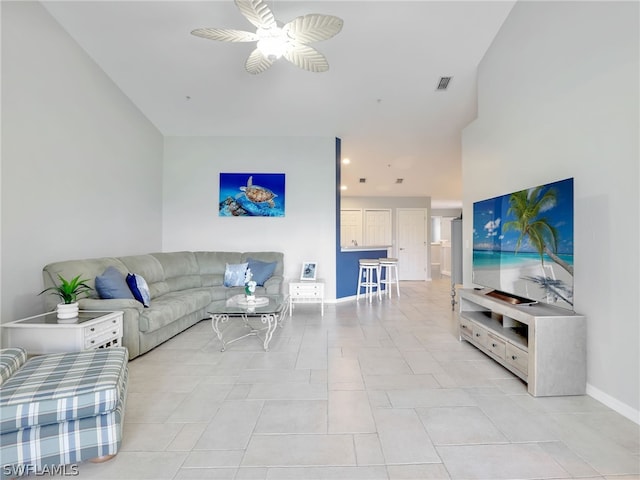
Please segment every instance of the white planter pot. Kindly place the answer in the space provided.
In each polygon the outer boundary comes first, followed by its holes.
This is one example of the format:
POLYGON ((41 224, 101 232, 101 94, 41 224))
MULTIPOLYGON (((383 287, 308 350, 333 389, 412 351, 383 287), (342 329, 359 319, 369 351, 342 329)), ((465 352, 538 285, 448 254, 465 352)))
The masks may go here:
POLYGON ((65 320, 74 319, 78 317, 79 310, 79 306, 78 302, 76 302, 71 304, 67 304, 61 303, 57 305, 57 315, 58 319, 65 320))

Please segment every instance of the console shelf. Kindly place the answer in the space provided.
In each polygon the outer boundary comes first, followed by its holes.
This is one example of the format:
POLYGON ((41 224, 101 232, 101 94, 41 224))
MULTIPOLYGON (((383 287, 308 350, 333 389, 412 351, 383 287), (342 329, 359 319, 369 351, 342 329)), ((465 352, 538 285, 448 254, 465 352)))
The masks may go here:
POLYGON ((464 289, 460 291, 459 318, 460 340, 466 340, 529 384, 528 392, 534 396, 582 395, 586 392, 586 317, 564 309, 544 304, 516 305, 487 295, 491 290, 464 289))

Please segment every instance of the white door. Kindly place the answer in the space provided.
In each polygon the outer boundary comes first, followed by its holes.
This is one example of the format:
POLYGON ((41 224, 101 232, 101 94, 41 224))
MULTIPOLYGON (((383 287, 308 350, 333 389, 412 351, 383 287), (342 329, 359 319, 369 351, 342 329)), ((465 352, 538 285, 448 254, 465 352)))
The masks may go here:
POLYGON ((427 269, 428 261, 427 250, 427 209, 397 209, 397 235, 399 280, 428 280, 427 269))
POLYGON ((345 246, 362 245, 362 210, 358 209, 345 209, 341 211, 341 236, 341 246, 345 246))

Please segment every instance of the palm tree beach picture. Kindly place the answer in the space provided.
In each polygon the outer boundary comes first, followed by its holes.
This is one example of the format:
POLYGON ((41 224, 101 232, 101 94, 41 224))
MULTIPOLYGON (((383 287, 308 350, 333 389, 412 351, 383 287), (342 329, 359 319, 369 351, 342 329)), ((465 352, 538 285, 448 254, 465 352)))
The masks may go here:
POLYGON ((284 217, 285 211, 285 174, 265 173, 260 174, 240 173, 220 173, 219 216, 253 216, 284 217))
POLYGON ((573 220, 573 178, 570 178, 474 203, 473 230, 473 283, 485 286, 533 300, 555 305, 573 310, 573 265, 574 257, 573 220))

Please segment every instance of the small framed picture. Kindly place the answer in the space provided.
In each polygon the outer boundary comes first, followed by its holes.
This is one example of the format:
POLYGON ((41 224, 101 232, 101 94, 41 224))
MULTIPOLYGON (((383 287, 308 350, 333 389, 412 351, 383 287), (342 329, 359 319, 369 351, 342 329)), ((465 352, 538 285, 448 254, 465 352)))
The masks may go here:
POLYGON ((301 276, 301 280, 305 280, 310 281, 316 280, 317 262, 304 262, 302 265, 301 276))

